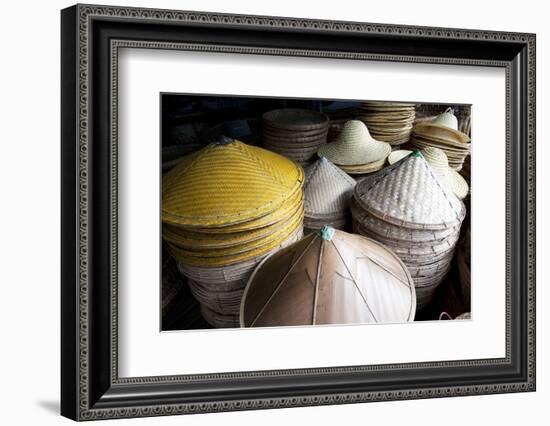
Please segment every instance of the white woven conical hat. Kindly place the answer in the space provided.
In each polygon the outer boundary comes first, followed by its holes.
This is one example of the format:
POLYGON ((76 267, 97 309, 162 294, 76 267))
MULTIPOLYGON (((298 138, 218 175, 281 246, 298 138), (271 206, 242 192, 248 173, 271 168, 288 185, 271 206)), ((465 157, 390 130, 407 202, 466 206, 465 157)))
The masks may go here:
MULTIPOLYGON (((459 198, 463 199, 468 195, 469 189, 468 183, 466 181, 457 171, 450 167, 446 154, 443 150, 433 147, 426 147, 420 151, 432 168, 436 174, 442 178, 459 198)), ((395 163, 413 153, 413 151, 407 150, 398 150, 391 153, 388 158, 388 162, 390 165, 395 163)))
POLYGON ((356 120, 350 120, 344 125, 335 142, 330 143, 321 147, 318 151, 318 155, 325 157, 337 165, 362 165, 385 159, 391 151, 391 145, 387 143, 378 141, 371 136, 367 127, 362 121, 356 120))
POLYGON ((304 199, 304 208, 306 216, 314 215, 312 216, 333 215, 345 211, 349 206, 349 202, 353 194, 353 189, 356 185, 356 181, 341 170, 324 157, 319 160, 310 166, 305 170, 304 199))
POLYGON ((354 198, 363 209, 387 222, 414 229, 444 229, 462 222, 466 212, 465 206, 438 177, 419 151, 405 159, 388 167, 370 179, 366 179, 358 183, 354 190, 354 198))

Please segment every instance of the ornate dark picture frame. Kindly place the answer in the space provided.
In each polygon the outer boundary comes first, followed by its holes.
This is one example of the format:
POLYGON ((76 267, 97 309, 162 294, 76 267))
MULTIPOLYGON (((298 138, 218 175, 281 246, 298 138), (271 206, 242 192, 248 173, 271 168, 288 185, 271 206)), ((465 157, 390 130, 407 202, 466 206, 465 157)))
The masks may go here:
POLYGON ((62 340, 61 413, 71 419, 83 420, 253 409, 527 391, 535 391, 535 35, 527 34, 297 19, 83 5, 77 5, 61 11, 62 41, 62 147, 62 267, 61 300, 62 340), (178 376, 119 378, 117 363, 117 51, 122 47, 211 51, 245 54, 284 55, 369 60, 500 67, 505 69, 507 114, 506 145, 506 357, 497 359, 308 369, 178 376))

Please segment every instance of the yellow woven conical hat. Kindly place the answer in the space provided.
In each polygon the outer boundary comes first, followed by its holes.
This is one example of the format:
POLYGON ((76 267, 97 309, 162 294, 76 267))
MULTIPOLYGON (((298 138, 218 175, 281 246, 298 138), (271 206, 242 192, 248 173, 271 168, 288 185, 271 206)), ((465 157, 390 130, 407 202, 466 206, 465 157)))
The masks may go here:
POLYGON ((288 159, 275 153, 234 140, 229 143, 214 143, 184 159, 173 169, 163 177, 162 192, 162 219, 164 223, 194 227, 223 226, 246 222, 265 215, 280 207, 287 198, 302 187, 304 179, 303 169, 288 159))
POLYGON ((303 206, 300 202, 293 211, 289 211, 288 215, 280 220, 269 225, 261 228, 230 233, 205 233, 187 229, 170 225, 163 225, 163 238, 169 243, 175 246, 183 248, 191 249, 195 251, 201 251, 231 247, 242 246, 247 243, 255 242, 262 238, 269 236, 303 214, 303 206))

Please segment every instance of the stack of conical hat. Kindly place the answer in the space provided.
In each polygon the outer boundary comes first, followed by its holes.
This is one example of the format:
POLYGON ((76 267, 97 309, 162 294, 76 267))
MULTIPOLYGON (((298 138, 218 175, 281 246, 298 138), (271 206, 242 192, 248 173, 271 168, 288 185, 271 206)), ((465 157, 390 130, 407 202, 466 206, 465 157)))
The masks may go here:
POLYGON ((280 109, 267 112, 262 116, 263 134, 263 146, 268 149, 278 153, 297 162, 302 166, 306 166, 315 161, 317 149, 326 143, 329 126, 329 120, 326 115, 312 110, 300 109, 280 109))
POLYGON ((449 108, 447 111, 439 115, 433 121, 417 123, 414 128, 410 143, 414 148, 421 149, 428 147, 432 147, 439 148, 444 151, 448 159, 449 166, 457 171, 461 170, 466 157, 470 154, 470 137, 458 130, 458 120, 449 108))
MULTIPOLYGON (((431 147, 427 147, 419 151, 428 162, 434 171, 451 189, 460 199, 465 199, 469 192, 469 186, 465 179, 455 170, 448 165, 448 160, 445 153, 440 149, 431 147)), ((410 150, 395 150, 388 157, 388 163, 391 165, 414 153, 410 150)))
POLYGON ((326 227, 319 231, 310 234, 298 242, 268 257, 257 266, 248 283, 241 302, 240 321, 242 327, 319 325, 323 324, 392 323, 413 321, 416 309, 414 284, 406 267, 392 251, 371 239, 326 227))
POLYGON ((406 143, 409 141, 415 118, 415 103, 409 103, 383 102, 375 101, 363 102, 356 112, 357 118, 366 123, 373 137, 378 140, 390 143, 392 145, 398 145, 406 143))
POLYGON ((466 211, 465 205, 450 189, 433 170, 420 152, 415 153, 388 167, 374 176, 366 178, 356 185, 351 206, 354 232, 368 236, 381 242, 393 250, 407 266, 414 280, 417 293, 417 310, 423 309, 432 299, 435 291, 449 270, 455 247, 466 211))
POLYGON ((349 204, 351 199, 356 182, 352 178, 337 167, 324 157, 322 158, 309 167, 305 169, 304 200, 304 227, 308 230, 315 230, 323 228, 326 224, 338 229, 346 229, 350 222, 349 204))
POLYGON ((347 121, 335 141, 321 147, 318 152, 319 157, 325 157, 347 173, 352 174, 365 174, 374 172, 380 170, 384 165, 387 157, 391 151, 391 146, 387 143, 376 140, 371 136, 367 127, 362 121, 356 120, 347 121))
POLYGON ((184 158, 169 172, 163 176, 162 201, 163 238, 168 243, 171 253, 178 261, 180 270, 191 280, 192 291, 202 304, 203 310, 216 308, 219 315, 237 317, 238 305, 235 301, 236 294, 243 290, 249 273, 264 256, 301 237, 303 217, 303 169, 291 161, 275 153, 234 140, 225 139, 219 143, 212 143, 203 149, 184 158))

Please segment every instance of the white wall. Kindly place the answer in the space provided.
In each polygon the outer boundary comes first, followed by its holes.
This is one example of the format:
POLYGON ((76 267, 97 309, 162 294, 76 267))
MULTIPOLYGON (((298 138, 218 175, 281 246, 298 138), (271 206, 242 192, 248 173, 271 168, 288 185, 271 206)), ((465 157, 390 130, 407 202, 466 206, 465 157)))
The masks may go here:
MULTIPOLYGON (((2 9, 0 64, 0 200, 0 321, 2 333, 0 360, 1 419, 3 424, 60 424, 69 422, 58 416, 59 386, 59 46, 59 9, 71 5, 68 1, 54 0, 46 2, 28 1, 4 3, 2 9)), ((466 0, 367 2, 340 0, 332 2, 284 0, 268 2, 238 0, 148 1, 105 1, 104 4, 119 4, 137 6, 391 23, 532 32, 537 32, 538 157, 538 337, 538 389, 536 393, 306 408, 151 419, 129 420, 134 424, 235 424, 246 425, 309 422, 336 424, 357 420, 362 423, 452 426, 482 421, 502 425, 523 424, 527 419, 543 425, 543 415, 547 421, 550 396, 550 370, 548 366, 550 325, 546 306, 550 305, 550 292, 545 287, 548 280, 548 224, 543 221, 550 213, 545 191, 550 175, 545 159, 550 153, 548 141, 550 135, 545 118, 550 114, 548 91, 550 29, 547 23, 548 13, 540 0, 482 2, 466 0)))

